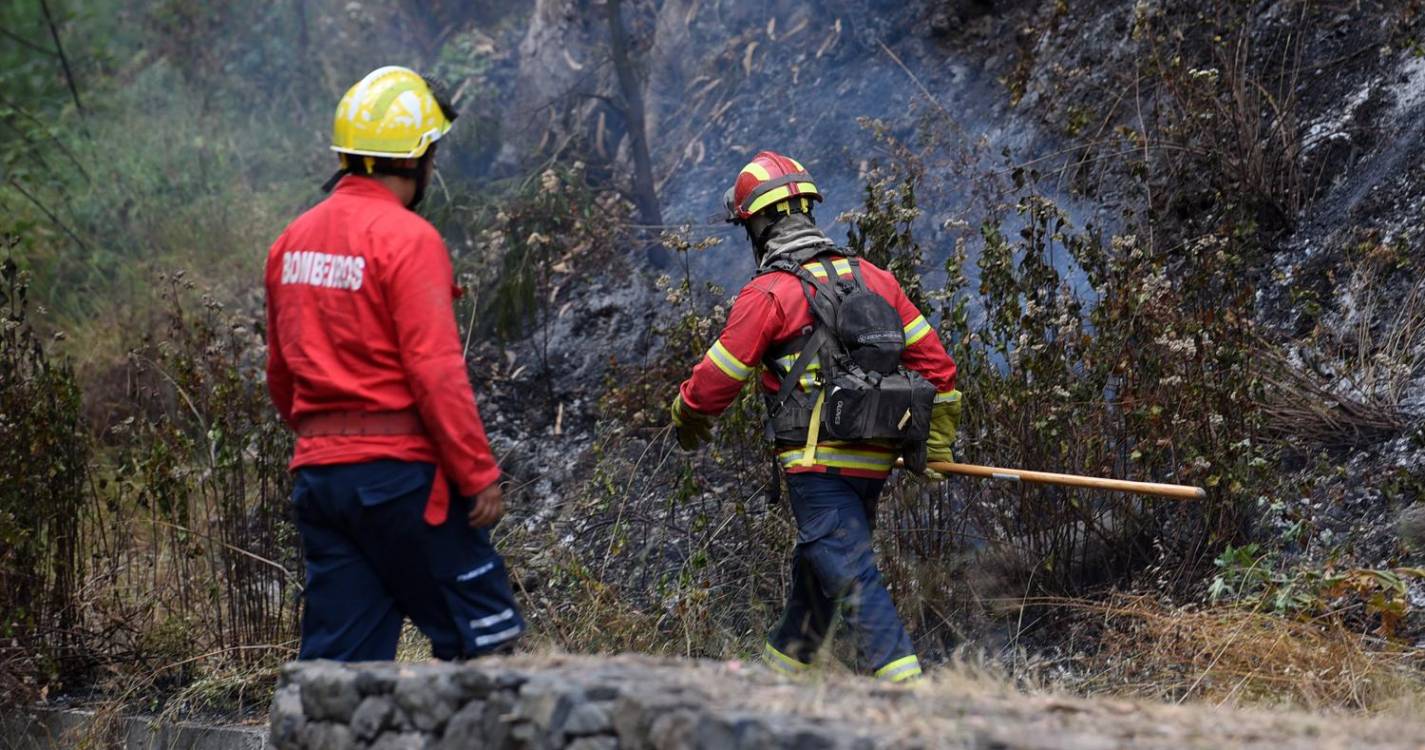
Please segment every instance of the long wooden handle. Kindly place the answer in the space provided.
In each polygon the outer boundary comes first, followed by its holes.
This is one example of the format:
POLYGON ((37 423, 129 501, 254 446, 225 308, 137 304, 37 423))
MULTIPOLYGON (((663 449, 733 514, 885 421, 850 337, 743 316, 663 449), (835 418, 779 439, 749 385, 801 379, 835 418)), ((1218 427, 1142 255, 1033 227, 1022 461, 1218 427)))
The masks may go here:
POLYGON ((1098 478, 1094 477, 946 462, 930 462, 928 467, 940 473, 971 476, 1016 482, 1026 482, 1098 489, 1189 500, 1206 499, 1206 491, 1202 488, 1191 486, 1098 478))

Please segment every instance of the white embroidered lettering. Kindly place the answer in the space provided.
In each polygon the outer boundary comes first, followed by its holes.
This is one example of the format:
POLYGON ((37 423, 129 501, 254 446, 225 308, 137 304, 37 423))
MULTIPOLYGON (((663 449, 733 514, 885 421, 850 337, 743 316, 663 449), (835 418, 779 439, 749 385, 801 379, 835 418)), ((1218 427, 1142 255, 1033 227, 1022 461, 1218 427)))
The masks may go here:
POLYGON ((296 283, 305 284, 309 283, 311 278, 312 266, 314 259, 314 253, 307 251, 303 251, 298 254, 298 274, 296 279, 296 283))
POLYGON ((287 251, 282 258, 281 284, 301 284, 325 288, 355 291, 361 289, 366 259, 360 256, 337 255, 312 251, 287 251))

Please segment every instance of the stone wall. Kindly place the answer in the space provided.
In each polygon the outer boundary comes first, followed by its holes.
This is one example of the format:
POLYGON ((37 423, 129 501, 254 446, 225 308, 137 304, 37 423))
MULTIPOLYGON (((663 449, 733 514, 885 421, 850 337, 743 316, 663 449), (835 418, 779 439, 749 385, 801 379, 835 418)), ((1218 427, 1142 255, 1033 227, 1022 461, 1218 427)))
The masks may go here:
POLYGON ((270 740, 278 750, 516 748, 587 750, 699 748, 963 748, 1009 750, 1133 748, 1290 748, 1425 747, 1425 725, 1398 719, 1325 716, 1286 711, 1263 713, 1213 706, 1170 706, 1018 692, 987 678, 942 667, 931 680, 912 686, 889 686, 833 670, 791 680, 739 662, 704 662, 633 657, 520 656, 473 661, 462 665, 387 663, 344 665, 319 662, 292 664, 284 670, 272 710, 270 740))
POLYGON ((616 748, 731 747, 801 747, 814 748, 871 747, 874 743, 846 725, 728 707, 716 696, 740 675, 704 665, 708 675, 725 684, 690 685, 688 664, 629 657, 609 660, 559 659, 522 663, 518 660, 486 660, 463 665, 382 663, 347 665, 322 662, 290 664, 284 672, 273 705, 270 740, 278 750, 333 750, 360 746, 383 750, 430 748, 564 748, 571 750, 612 750, 616 748))

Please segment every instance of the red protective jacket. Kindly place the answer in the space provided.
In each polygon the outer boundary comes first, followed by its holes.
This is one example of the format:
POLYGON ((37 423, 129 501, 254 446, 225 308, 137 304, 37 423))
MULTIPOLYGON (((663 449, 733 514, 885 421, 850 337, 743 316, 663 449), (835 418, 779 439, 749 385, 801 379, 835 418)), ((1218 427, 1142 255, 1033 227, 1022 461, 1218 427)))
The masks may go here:
MULTIPOLYGON (((426 434, 300 437, 290 467, 363 462, 379 459, 433 462, 464 496, 475 495, 497 480, 500 472, 491 453, 469 381, 451 303, 459 295, 447 249, 434 227, 402 205, 398 198, 376 179, 346 175, 329 197, 294 221, 271 246, 266 267, 268 334, 268 388, 282 418, 295 427, 307 415, 325 412, 370 412, 418 410, 426 434)), ((431 504, 443 490, 445 482, 437 481, 431 504)))
MULTIPOLYGON (((690 410, 709 415, 719 415, 732 401, 770 349, 798 338, 814 321, 799 278, 785 271, 760 275, 743 287, 734 303, 723 332, 680 389, 683 402, 690 410)), ((956 366, 927 320, 907 297, 893 275, 862 259, 859 264, 867 287, 890 302, 900 314, 907 344, 901 360, 907 368, 920 373, 937 388, 937 402, 955 400, 956 366)), ((822 440, 817 443, 814 465, 802 466, 796 461, 804 456, 805 445, 777 445, 778 456, 788 473, 831 472, 854 476, 880 478, 888 475, 898 455, 894 447, 874 442, 856 443, 822 440)), ((760 383, 766 393, 777 393, 782 378, 795 363, 797 352, 790 352, 767 364, 760 383)), ((852 278, 850 263, 842 257, 832 256, 834 269, 842 278, 852 278)), ((797 386, 809 391, 814 387, 817 366, 814 362, 797 386)), ((823 280, 827 273, 819 260, 803 266, 823 280)))

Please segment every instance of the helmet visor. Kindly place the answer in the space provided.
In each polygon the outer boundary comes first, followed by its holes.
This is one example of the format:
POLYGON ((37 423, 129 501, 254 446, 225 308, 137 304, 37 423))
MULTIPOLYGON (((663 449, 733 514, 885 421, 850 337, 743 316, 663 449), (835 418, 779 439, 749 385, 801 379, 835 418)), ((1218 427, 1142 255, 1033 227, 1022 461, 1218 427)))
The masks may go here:
POLYGON ((740 224, 742 221, 735 198, 735 186, 727 189, 724 196, 725 215, 724 220, 729 223, 740 224))

